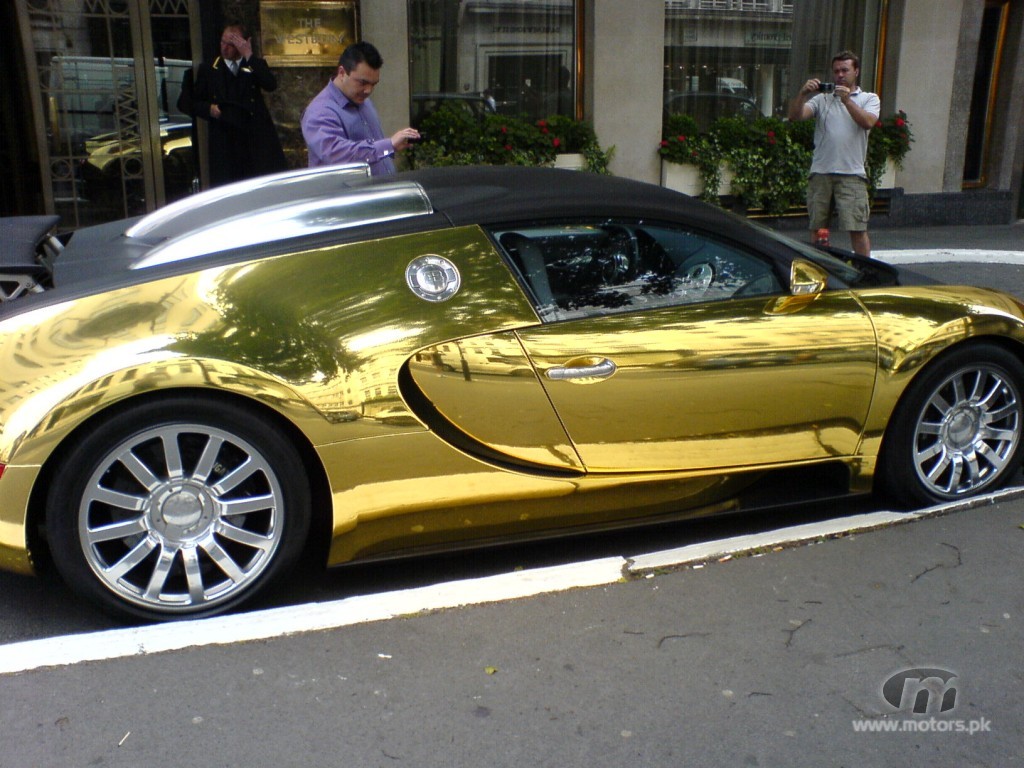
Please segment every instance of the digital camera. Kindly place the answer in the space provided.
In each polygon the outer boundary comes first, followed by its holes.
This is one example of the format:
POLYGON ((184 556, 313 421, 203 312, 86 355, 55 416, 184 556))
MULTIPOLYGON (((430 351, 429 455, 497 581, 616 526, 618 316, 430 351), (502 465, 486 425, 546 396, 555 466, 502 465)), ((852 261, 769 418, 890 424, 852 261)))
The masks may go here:
POLYGON ((835 83, 831 82, 820 82, 818 88, 819 92, 824 93, 834 93, 835 89, 835 83))

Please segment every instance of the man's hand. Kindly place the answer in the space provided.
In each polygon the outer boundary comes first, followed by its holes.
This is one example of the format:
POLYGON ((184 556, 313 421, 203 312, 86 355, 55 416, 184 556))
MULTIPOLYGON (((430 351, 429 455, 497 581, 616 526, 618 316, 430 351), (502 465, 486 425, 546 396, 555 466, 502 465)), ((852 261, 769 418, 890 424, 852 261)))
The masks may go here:
POLYGON ((840 99, 850 116, 859 127, 866 131, 872 129, 877 121, 877 115, 867 112, 858 105, 856 101, 852 99, 852 89, 847 86, 837 85, 835 92, 836 97, 840 99))
POLYGON ((807 103, 811 96, 818 91, 821 81, 815 78, 808 79, 798 93, 789 103, 788 112, 788 118, 792 121, 797 121, 809 119, 813 114, 807 103))
POLYGON ((210 117, 218 120, 221 116, 221 112, 217 104, 210 104, 210 117))
POLYGON ((252 47, 250 41, 244 38, 235 31, 229 31, 224 36, 224 40, 234 46, 239 52, 242 58, 248 60, 252 55, 252 47))
POLYGON ((805 82, 799 93, 799 95, 805 98, 808 96, 818 92, 821 84, 820 79, 812 78, 805 82))
POLYGON ((409 127, 402 129, 391 136, 391 142, 396 151, 400 151, 408 147, 409 143, 420 140, 420 134, 416 129, 409 127))

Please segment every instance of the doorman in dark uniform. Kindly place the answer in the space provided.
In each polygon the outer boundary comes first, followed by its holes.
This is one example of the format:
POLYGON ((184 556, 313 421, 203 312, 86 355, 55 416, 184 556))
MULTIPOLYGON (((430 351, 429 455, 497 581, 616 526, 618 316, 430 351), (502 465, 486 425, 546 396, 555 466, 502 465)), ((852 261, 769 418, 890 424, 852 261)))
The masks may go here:
POLYGON ((214 186, 287 169, 279 137, 263 98, 263 92, 273 92, 277 86, 277 80, 264 59, 254 56, 249 36, 241 23, 231 23, 224 27, 220 42, 220 56, 211 64, 202 64, 197 73, 192 98, 193 115, 209 123, 209 143, 210 185, 214 186))

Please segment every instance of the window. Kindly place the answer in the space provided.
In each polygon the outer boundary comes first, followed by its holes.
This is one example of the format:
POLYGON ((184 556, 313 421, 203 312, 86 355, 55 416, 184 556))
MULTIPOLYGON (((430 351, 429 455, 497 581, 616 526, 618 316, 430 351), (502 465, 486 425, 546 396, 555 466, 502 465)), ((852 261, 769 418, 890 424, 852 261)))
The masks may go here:
POLYGON ((409 0, 410 72, 412 93, 411 118, 422 119, 423 107, 473 97, 480 101, 465 102, 467 108, 540 119, 557 113, 575 118, 576 86, 576 0, 547 0, 543 2, 517 2, 513 0, 409 0))
POLYGON ((828 79, 831 56, 840 50, 852 49, 862 58, 861 85, 873 91, 881 0, 864 3, 850 0, 682 0, 665 0, 665 24, 664 93, 666 114, 684 113, 693 116, 702 130, 719 117, 784 116, 787 101, 809 76, 828 79))
POLYGON ((987 0, 983 15, 968 123, 963 179, 965 188, 983 186, 986 182, 986 162, 991 142, 1001 61, 1009 15, 1009 0, 987 0))
POLYGON ((517 228, 493 233, 532 293, 540 316, 548 322, 602 314, 775 294, 780 293, 782 284, 768 261, 713 238, 680 228, 636 223, 607 221, 517 228))
POLYGON ((147 2, 109 2, 95 3, 29 2, 18 18, 23 23, 22 38, 30 41, 27 64, 38 70, 37 104, 45 118, 46 141, 38 147, 38 163, 47 175, 44 196, 47 211, 61 215, 61 226, 74 228, 144 213, 191 193, 196 168, 191 146, 191 121, 176 106, 184 75, 193 67, 189 0, 151 0, 147 2))

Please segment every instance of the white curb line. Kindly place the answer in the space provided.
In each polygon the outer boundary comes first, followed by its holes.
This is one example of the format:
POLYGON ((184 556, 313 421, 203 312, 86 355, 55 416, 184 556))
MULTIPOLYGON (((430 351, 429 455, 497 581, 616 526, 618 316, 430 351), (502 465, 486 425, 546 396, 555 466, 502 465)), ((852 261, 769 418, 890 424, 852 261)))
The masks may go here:
POLYGON ((800 543, 833 535, 866 530, 916 519, 923 515, 919 512, 906 513, 877 512, 800 525, 756 534, 745 535, 712 542, 704 542, 675 549, 641 555, 629 559, 629 571, 633 573, 718 559, 724 556, 750 552, 763 548, 800 543))
POLYGON ((395 592, 358 596, 335 601, 307 604, 199 620, 176 622, 40 639, 0 646, 0 675, 41 668, 143 655, 207 645, 225 645, 343 627, 441 609, 503 601, 578 588, 607 585, 622 580, 626 560, 614 557, 596 560, 439 584, 395 592))
POLYGON ((936 249, 881 249, 872 251, 872 256, 877 259, 892 264, 942 263, 951 262, 1005 264, 1014 265, 1024 265, 1024 251, 965 249, 934 248, 936 249))
POLYGON ((758 549, 792 545, 838 535, 870 530, 971 508, 990 505, 1024 495, 1024 488, 1015 487, 963 501, 959 501, 908 512, 881 511, 821 521, 764 532, 697 544, 628 558, 628 573, 634 574, 655 569, 712 561, 726 556, 752 552, 758 549))

